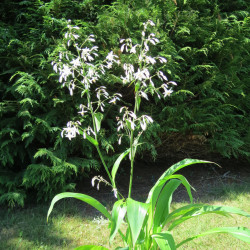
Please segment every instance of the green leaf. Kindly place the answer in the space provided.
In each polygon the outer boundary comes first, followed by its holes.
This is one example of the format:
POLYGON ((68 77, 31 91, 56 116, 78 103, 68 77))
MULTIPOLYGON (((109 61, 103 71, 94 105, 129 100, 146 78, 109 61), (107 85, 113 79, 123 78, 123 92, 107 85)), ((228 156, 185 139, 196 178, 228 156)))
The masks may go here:
POLYGON ((121 162, 126 155, 130 152, 130 148, 128 149, 121 154, 120 155, 115 162, 112 169, 111 175, 114 183, 115 183, 115 179, 117 171, 121 162))
POLYGON ((101 246, 91 245, 84 245, 86 246, 81 246, 74 249, 75 250, 108 250, 110 249, 101 246))
POLYGON ((174 192, 178 187, 181 183, 181 181, 174 179, 169 181, 169 182, 165 184, 165 182, 158 186, 152 196, 152 201, 151 205, 154 212, 154 204, 156 204, 155 209, 155 211, 153 223, 153 232, 156 233, 159 226, 163 227, 163 223, 166 219, 169 214, 170 210, 170 205, 172 201, 172 196, 174 192), (158 190, 158 189, 160 189, 160 196, 158 190))
MULTIPOLYGON (((232 207, 225 206, 221 206, 207 205, 200 204, 200 207, 195 207, 194 205, 194 208, 187 212, 181 217, 173 222, 169 227, 169 230, 171 230, 178 225, 187 220, 196 217, 194 216, 198 216, 210 213, 214 213, 220 215, 227 216, 231 216, 231 214, 235 214, 243 216, 250 218, 250 215, 246 212, 240 209, 232 207)), ((172 214, 171 217, 173 216, 172 214)))
POLYGON ((97 140, 96 140, 92 137, 90 136, 85 132, 81 130, 79 130, 79 132, 80 134, 85 136, 87 140, 93 144, 94 146, 98 146, 99 145, 97 140))
POLYGON ((47 222, 49 217, 49 216, 52 211, 53 208, 55 203, 59 200, 65 198, 75 198, 83 201, 87 203, 95 208, 99 211, 105 216, 109 219, 111 220, 111 216, 107 210, 100 202, 93 198, 89 196, 84 194, 76 193, 64 192, 66 193, 61 193, 55 196, 52 201, 48 211, 47 218, 47 222))
POLYGON ((103 114, 99 112, 98 113, 94 113, 94 119, 96 127, 97 132, 99 132, 101 127, 101 122, 103 118, 103 114))
POLYGON ((133 246, 135 246, 137 240, 142 228, 144 220, 148 210, 149 206, 149 204, 144 203, 136 201, 130 198, 128 198, 127 201, 127 212, 128 222, 132 236, 133 246))
POLYGON ((171 175, 181 169, 187 166, 194 164, 199 164, 203 163, 210 164, 215 164, 219 166, 219 165, 213 162, 201 160, 193 159, 185 159, 173 165, 163 173, 161 177, 160 177, 156 183, 151 189, 148 196, 146 203, 150 202, 152 194, 153 194, 154 190, 162 179, 166 177, 171 175))
POLYGON ((97 141, 92 137, 87 134, 86 135, 86 139, 94 145, 94 146, 98 146, 99 145, 97 141))
POLYGON ((154 234, 152 236, 156 241, 160 249, 167 250, 176 250, 176 245, 173 237, 171 233, 167 231, 165 232, 154 234))
POLYGON ((122 201, 124 200, 119 200, 117 201, 116 201, 113 207, 112 213, 111 226, 111 231, 109 240, 110 242, 111 243, 115 236, 118 230, 119 229, 122 222, 126 213, 126 204, 122 201))
POLYGON ((136 109, 139 110, 141 101, 141 97, 139 96, 138 95, 135 101, 136 101, 136 109))
POLYGON ((194 209, 202 207, 205 204, 190 204, 188 205, 187 205, 177 209, 170 213, 166 221, 164 222, 167 223, 180 216, 181 216, 194 209))
POLYGON ((214 228, 210 230, 194 236, 184 240, 184 241, 181 242, 176 246, 177 248, 186 243, 197 238, 207 235, 217 233, 228 233, 237 238, 248 243, 250 243, 250 231, 248 228, 242 227, 223 227, 219 228, 214 228))

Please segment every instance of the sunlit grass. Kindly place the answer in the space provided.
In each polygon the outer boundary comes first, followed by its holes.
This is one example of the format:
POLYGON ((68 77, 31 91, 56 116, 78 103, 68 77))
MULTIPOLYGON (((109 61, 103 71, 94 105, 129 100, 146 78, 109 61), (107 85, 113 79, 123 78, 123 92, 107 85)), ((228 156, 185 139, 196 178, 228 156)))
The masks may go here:
MULTIPOLYGON (((109 247, 108 240, 109 235, 108 222, 100 214, 93 212, 88 206, 76 201, 68 199, 58 202, 47 224, 46 220, 46 216, 49 204, 9 212, 5 211, 0 211, 0 249, 73 249, 78 246, 88 244, 102 245, 114 250, 118 246, 122 246, 122 242, 119 237, 115 238, 114 243, 109 247)), ((227 217, 215 215, 203 215, 189 220, 177 227, 174 231, 174 237, 177 243, 190 236, 201 233, 214 227, 235 226, 242 226, 250 228, 250 219, 239 216, 227 217)), ((224 205, 238 207, 250 213, 250 197, 249 186, 243 185, 229 185, 216 189, 212 190, 211 195, 196 201, 207 203, 213 205, 224 205)), ((223 234, 211 235, 199 238, 184 245, 179 249, 250 249, 249 244, 236 239, 231 236, 223 234)), ((188 204, 185 202, 173 203, 172 210, 188 204)))

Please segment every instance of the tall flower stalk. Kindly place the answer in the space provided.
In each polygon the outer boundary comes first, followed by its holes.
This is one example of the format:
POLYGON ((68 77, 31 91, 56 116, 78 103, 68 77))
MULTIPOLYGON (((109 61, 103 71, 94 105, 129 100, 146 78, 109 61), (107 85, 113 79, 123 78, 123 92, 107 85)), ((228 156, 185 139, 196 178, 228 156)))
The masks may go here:
POLYGON ((120 76, 124 84, 131 86, 133 83, 135 96, 134 108, 133 112, 131 111, 129 118, 125 119, 124 127, 127 127, 126 131, 130 140, 130 159, 131 165, 128 197, 131 197, 133 177, 135 153, 138 145, 140 136, 141 136, 142 132, 146 130, 148 124, 153 122, 151 117, 143 115, 141 117, 137 117, 140 110, 141 98, 149 100, 148 94, 152 95, 157 94, 158 98, 161 98, 163 92, 163 97, 169 96, 172 92, 171 84, 176 86, 176 83, 172 81, 169 82, 167 78, 162 71, 156 70, 154 66, 158 64, 163 64, 168 61, 164 58, 159 56, 155 57, 150 56, 150 47, 155 45, 159 42, 154 33, 148 33, 148 26, 154 26, 155 24, 150 20, 143 24, 143 29, 141 35, 141 44, 133 44, 130 38, 120 40, 121 46, 121 51, 134 55, 134 61, 138 63, 136 65, 124 63, 123 66, 125 76, 120 76), (162 83, 158 89, 155 85, 154 80, 156 76, 162 83), (135 132, 137 129, 137 138, 135 138, 135 132))
POLYGON ((62 131, 62 135, 70 139, 70 140, 76 136, 81 135, 95 146, 109 179, 114 192, 117 193, 116 183, 105 161, 99 146, 98 137, 105 108, 106 102, 115 103, 120 100, 122 94, 116 93, 111 96, 105 86, 99 86, 98 85, 102 76, 116 65, 122 67, 124 74, 120 76, 123 85, 134 87, 135 101, 133 111, 125 106, 120 108, 121 117, 118 118, 119 144, 123 136, 129 137, 130 148, 129 153, 131 165, 129 184, 128 197, 131 197, 135 156, 140 137, 147 127, 153 120, 150 116, 146 115, 139 116, 141 99, 149 100, 149 95, 157 94, 158 98, 169 96, 172 92, 171 85, 176 85, 176 83, 168 80, 162 71, 158 70, 160 64, 164 64, 168 61, 163 57, 157 56, 153 58, 150 54, 150 48, 160 42, 154 33, 149 33, 149 28, 154 26, 153 22, 150 20, 143 24, 143 29, 141 33, 141 44, 133 44, 130 38, 120 40, 121 50, 125 57, 131 56, 136 63, 121 62, 118 57, 113 51, 109 52, 105 59, 100 62, 94 62, 98 55, 98 46, 87 47, 95 42, 95 38, 92 34, 81 43, 79 41, 80 36, 78 34, 79 27, 68 24, 68 31, 65 35, 66 41, 64 52, 60 52, 58 61, 52 63, 54 70, 59 73, 59 81, 63 86, 67 86, 71 95, 73 95, 75 90, 79 89, 86 104, 81 104, 79 114, 83 117, 89 114, 92 120, 92 126, 83 129, 80 121, 70 121, 62 131), (76 53, 71 52, 73 47, 76 53), (94 89, 94 85, 98 86, 94 89))

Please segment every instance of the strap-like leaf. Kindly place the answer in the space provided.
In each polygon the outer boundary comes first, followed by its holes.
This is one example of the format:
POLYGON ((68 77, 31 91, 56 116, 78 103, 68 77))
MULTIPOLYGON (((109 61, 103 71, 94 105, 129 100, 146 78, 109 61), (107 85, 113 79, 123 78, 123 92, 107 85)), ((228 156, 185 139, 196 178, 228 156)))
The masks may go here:
POLYGON ((182 216, 191 211, 198 208, 202 207, 205 204, 191 204, 184 206, 177 209, 170 213, 166 221, 164 222, 167 223, 168 223, 178 217, 182 216))
POLYGON ((242 227, 222 227, 220 228, 214 228, 210 230, 194 236, 187 239, 181 242, 176 246, 177 248, 186 243, 197 238, 207 235, 217 233, 228 233, 237 238, 243 241, 250 243, 250 231, 248 228, 242 227))
POLYGON ((161 233, 159 233, 152 235, 152 238, 154 238, 158 245, 161 250, 176 250, 176 247, 174 239, 171 233, 167 231, 161 233))
POLYGON ((98 113, 94 113, 94 119, 96 127, 97 132, 99 132, 99 131, 101 127, 101 122, 103 118, 103 114, 99 112, 98 113))
POLYGON ((143 223, 149 207, 149 204, 144 203, 136 201, 130 198, 128 198, 127 201, 127 213, 128 221, 130 229, 132 236, 133 246, 135 246, 137 240, 140 233, 142 229, 143 223))
POLYGON ((153 232, 156 233, 157 231, 156 232, 157 227, 162 226, 163 226, 163 223, 166 219, 169 214, 170 210, 170 205, 172 201, 172 196, 174 192, 178 187, 180 184, 182 182, 176 179, 171 179, 167 184, 163 183, 161 184, 165 186, 161 189, 160 195, 156 194, 156 197, 154 193, 153 192, 152 201, 152 205, 156 203, 154 218, 153 225, 153 232))
POLYGON ((99 145, 97 140, 96 140, 92 137, 90 136, 85 132, 80 129, 79 132, 82 136, 84 133, 84 135, 88 141, 92 143, 94 146, 98 146, 99 145))
POLYGON ((187 166, 194 164, 208 163, 212 163, 218 165, 219 167, 219 165, 213 162, 200 160, 194 159, 185 159, 173 165, 163 173, 161 177, 160 177, 156 183, 152 188, 149 193, 146 203, 149 203, 151 199, 152 194, 154 191, 154 190, 162 179, 173 174, 179 170, 187 166))
POLYGON ((126 203, 123 202, 123 200, 120 200, 116 201, 113 207, 112 214, 111 224, 111 228, 110 239, 109 237, 110 243, 111 243, 115 236, 118 230, 119 229, 122 222, 126 213, 126 203))
POLYGON ((231 214, 235 214, 243 216, 250 218, 250 215, 246 212, 240 209, 232 207, 225 206, 211 205, 202 205, 199 207, 194 207, 194 208, 187 212, 181 217, 176 220, 169 226, 168 230, 171 230, 178 225, 187 220, 195 217, 196 216, 202 215, 210 213, 214 213, 220 215, 227 216, 231 216, 231 214))
POLYGON ((109 219, 111 219, 111 216, 105 207, 98 201, 90 196, 84 194, 76 193, 64 192, 66 193, 61 193, 55 196, 52 201, 48 211, 47 218, 47 222, 49 217, 49 216, 53 209, 55 203, 59 200, 65 198, 75 198, 83 201, 87 203, 95 208, 99 211, 105 216, 109 219))
POLYGON ((92 137, 87 134, 85 135, 87 140, 93 144, 94 146, 98 146, 99 145, 97 141, 92 137))
POLYGON ((120 155, 115 162, 112 169, 111 175, 114 183, 115 183, 115 180, 116 174, 121 162, 126 155, 130 152, 130 148, 128 149, 121 154, 120 155))

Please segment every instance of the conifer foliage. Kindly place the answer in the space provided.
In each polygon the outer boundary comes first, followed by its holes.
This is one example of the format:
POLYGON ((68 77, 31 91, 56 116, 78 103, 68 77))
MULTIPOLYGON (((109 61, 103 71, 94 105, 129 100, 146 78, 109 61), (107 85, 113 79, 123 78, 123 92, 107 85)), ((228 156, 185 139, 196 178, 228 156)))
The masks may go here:
MULTIPOLYGON (((250 122, 250 87, 248 83, 250 72, 250 27, 249 6, 245 0, 229 1, 181 0, 131 1, 123 0, 109 1, 87 0, 83 1, 69 0, 59 0, 43 1, 39 0, 11 1, 4 0, 0 8, 0 130, 0 203, 11 206, 22 205, 30 194, 39 200, 45 200, 60 192, 74 189, 76 180, 87 174, 91 168, 99 169, 96 153, 87 141, 77 140, 69 141, 61 138, 60 134, 67 121, 76 116, 74 112, 81 102, 81 95, 70 96, 58 81, 58 77, 53 70, 51 64, 62 50, 62 39, 69 20, 81 28, 80 33, 83 38, 90 34, 94 34, 97 40, 100 55, 105 57, 107 52, 112 50, 120 57, 119 39, 129 37, 140 38, 140 25, 147 20, 152 20, 156 23, 157 35, 162 41, 155 49, 155 53, 167 58, 169 64, 163 69, 168 75, 169 79, 173 79, 179 84, 172 96, 164 102, 159 103, 152 98, 142 108, 160 123, 154 123, 143 136, 145 142, 141 147, 141 154, 145 150, 150 150, 156 158, 159 146, 183 134, 203 136, 211 149, 227 157, 240 157, 249 158, 250 138, 249 126, 250 122)), ((105 125, 100 134, 102 138, 102 150, 106 150, 109 155, 108 161, 112 162, 115 155, 117 137, 115 123, 112 118, 117 111, 110 105, 109 112, 103 121, 105 125)), ((122 85, 115 76, 120 73, 114 71, 104 82, 114 92, 120 91, 125 98, 126 105, 133 106, 133 93, 122 85)))

